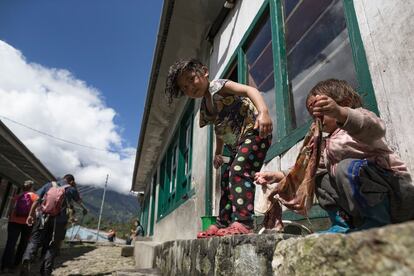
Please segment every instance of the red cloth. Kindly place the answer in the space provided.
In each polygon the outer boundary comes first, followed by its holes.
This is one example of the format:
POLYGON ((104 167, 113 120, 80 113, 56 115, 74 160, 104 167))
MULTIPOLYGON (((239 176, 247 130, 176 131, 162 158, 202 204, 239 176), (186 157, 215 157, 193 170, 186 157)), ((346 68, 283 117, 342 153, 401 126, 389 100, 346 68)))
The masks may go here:
POLYGON ((317 119, 311 126, 310 130, 304 140, 303 145, 297 158, 294 166, 289 172, 284 179, 280 181, 273 191, 270 192, 268 199, 271 202, 270 207, 265 214, 264 226, 267 228, 276 228, 276 230, 283 230, 282 217, 282 210, 280 203, 300 214, 307 216, 308 210, 312 207, 315 188, 315 178, 321 153, 322 133, 322 125, 320 119, 317 119))

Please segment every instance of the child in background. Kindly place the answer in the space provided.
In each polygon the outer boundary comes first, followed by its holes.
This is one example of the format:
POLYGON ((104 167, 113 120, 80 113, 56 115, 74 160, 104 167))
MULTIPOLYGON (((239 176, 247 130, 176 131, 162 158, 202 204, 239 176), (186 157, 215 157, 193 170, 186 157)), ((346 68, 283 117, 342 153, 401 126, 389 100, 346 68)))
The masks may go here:
POLYGON ((221 192, 219 216, 216 224, 211 226, 205 231, 198 234, 198 238, 252 233, 253 223, 255 187, 253 179, 256 172, 260 171, 268 149, 271 143, 272 123, 267 107, 258 90, 252 87, 227 80, 221 79, 209 81, 209 72, 206 66, 194 59, 183 61, 179 61, 170 67, 166 87, 166 93, 171 104, 173 98, 183 95, 196 99, 202 98, 200 110, 200 128, 210 124, 214 125, 216 137, 216 146, 213 164, 217 170, 224 162, 222 154, 224 144, 232 154, 228 163, 228 168, 221 177, 221 192))
MULTIPOLYGON (((331 79, 318 83, 309 93, 306 102, 307 109, 313 117, 320 117, 323 121, 323 131, 329 134, 325 140, 320 167, 326 168, 327 172, 319 175, 316 182, 316 195, 320 205, 328 212, 333 226, 325 232, 339 232, 343 233, 371 228, 406 221, 414 218, 414 187, 411 182, 411 178, 405 165, 388 145, 385 139, 385 126, 382 120, 373 113, 363 108, 361 98, 346 81, 331 79)), ((278 182, 285 176, 283 172, 258 172, 255 177, 257 184, 266 184, 278 182)))

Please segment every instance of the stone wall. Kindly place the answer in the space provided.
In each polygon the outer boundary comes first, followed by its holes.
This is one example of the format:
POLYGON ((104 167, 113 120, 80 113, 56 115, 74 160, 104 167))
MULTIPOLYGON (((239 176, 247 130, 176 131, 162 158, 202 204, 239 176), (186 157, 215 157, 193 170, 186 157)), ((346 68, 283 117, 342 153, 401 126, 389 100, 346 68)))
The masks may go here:
POLYGON ((249 235, 199 240, 182 240, 167 242, 155 247, 155 256, 153 265, 161 270, 162 275, 276 275, 407 275, 414 275, 414 222, 402 224, 345 235, 341 234, 315 234, 303 237, 279 234, 249 235))
POLYGON ((154 265, 161 270, 162 275, 248 275, 268 275, 272 273, 271 263, 276 244, 282 240, 292 236, 287 235, 249 235, 199 240, 181 240, 168 242, 156 247, 154 265))
POLYGON ((363 44, 366 54, 370 73, 380 114, 387 127, 387 140, 406 163, 410 171, 414 173, 414 142, 411 138, 414 134, 414 129, 411 125, 414 118, 414 97, 412 97, 412 88, 414 84, 414 76, 411 71, 414 66, 414 0, 402 0, 397 2, 385 0, 353 0, 363 44))

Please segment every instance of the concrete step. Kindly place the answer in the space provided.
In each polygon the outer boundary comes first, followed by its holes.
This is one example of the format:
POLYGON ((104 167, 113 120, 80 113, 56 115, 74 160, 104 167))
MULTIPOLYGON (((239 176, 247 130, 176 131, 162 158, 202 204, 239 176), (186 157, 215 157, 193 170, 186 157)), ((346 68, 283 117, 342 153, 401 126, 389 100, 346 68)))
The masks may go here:
POLYGON ((349 234, 312 234, 306 236, 274 233, 270 234, 255 234, 192 240, 182 240, 168 241, 158 245, 154 243, 146 246, 140 244, 136 246, 136 251, 142 250, 141 254, 154 257, 152 263, 148 257, 147 263, 160 269, 162 275, 178 275, 183 276, 206 275, 232 275, 236 276, 263 275, 368 275, 414 275, 414 235, 414 222, 402 223, 349 234))

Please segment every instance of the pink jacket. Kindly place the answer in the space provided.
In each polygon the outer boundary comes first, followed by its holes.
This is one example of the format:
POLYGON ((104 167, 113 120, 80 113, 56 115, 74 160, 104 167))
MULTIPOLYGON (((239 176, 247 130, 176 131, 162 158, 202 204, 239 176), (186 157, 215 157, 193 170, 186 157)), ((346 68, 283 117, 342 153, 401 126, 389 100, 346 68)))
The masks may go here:
POLYGON ((348 117, 344 124, 339 126, 326 140, 326 146, 323 152, 323 157, 322 159, 331 175, 335 175, 335 169, 338 163, 342 160, 350 158, 357 159, 366 159, 375 163, 379 166, 385 169, 391 170, 399 174, 409 174, 405 164, 393 151, 388 145, 385 139, 385 126, 383 121, 372 112, 362 108, 354 109, 349 108, 348 117))

